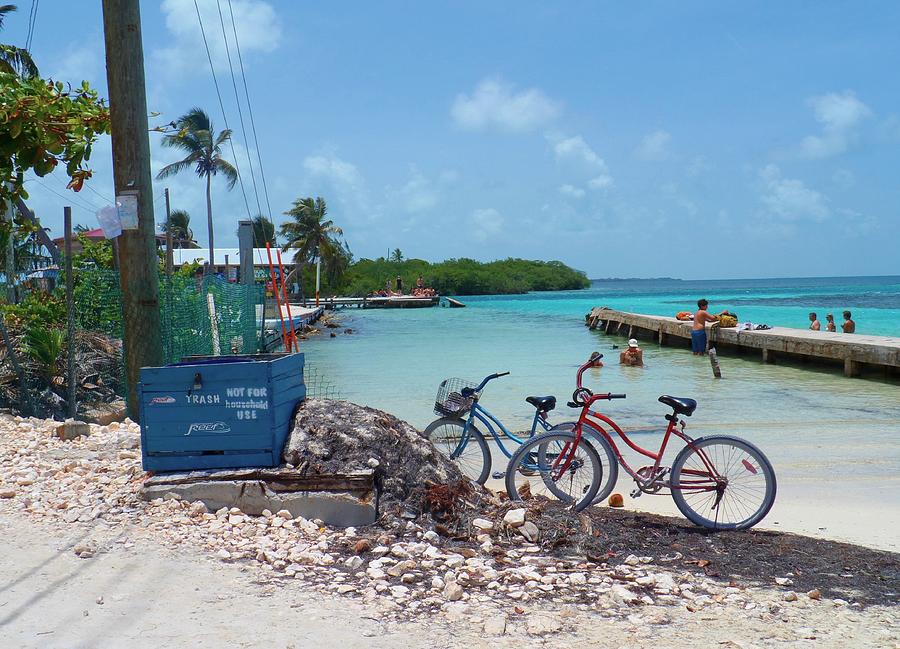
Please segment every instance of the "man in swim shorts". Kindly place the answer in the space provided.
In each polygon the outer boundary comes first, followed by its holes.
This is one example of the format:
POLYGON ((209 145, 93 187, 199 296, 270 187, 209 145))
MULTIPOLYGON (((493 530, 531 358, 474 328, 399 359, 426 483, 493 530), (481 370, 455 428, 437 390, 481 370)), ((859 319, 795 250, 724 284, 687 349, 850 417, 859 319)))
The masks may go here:
POLYGON ((719 317, 708 313, 708 302, 705 298, 698 300, 698 310, 694 315, 691 335, 692 351, 694 355, 706 355, 707 340, 706 323, 718 322, 719 317))

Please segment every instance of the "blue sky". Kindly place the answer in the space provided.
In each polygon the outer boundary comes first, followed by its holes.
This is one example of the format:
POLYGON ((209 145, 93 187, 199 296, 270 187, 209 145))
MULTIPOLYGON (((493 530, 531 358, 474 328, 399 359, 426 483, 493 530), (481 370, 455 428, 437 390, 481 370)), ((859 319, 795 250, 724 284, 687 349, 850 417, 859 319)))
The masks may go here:
MULTIPOLYGON (((693 278, 897 274, 900 243, 900 91, 895 64, 900 60, 900 6, 896 3, 747 3, 453 2, 307 2, 232 0, 252 99, 272 213, 277 224, 296 197, 321 195, 357 257, 377 257, 398 246, 408 256, 437 260, 451 257, 560 259, 595 276, 667 276, 693 278)), ((168 122, 196 104, 207 109, 219 129, 225 127, 200 36, 193 0, 142 1, 149 110, 161 113, 152 123, 168 122)), ((74 82, 87 78, 106 95, 101 3, 46 0, 39 5, 32 50, 43 74, 74 82)), ((72 203, 76 221, 96 225, 95 211, 112 198, 110 147, 107 139, 95 148, 91 189, 69 198, 61 172, 29 184, 31 204, 46 224, 59 233, 63 204, 72 203)), ((252 212, 257 211, 246 155, 257 151, 241 133, 215 0, 199 0, 252 212)), ((156 220, 163 218, 162 187, 170 187, 174 206, 189 210, 197 240, 206 241, 204 184, 186 174, 154 185, 156 220)), ((229 193, 219 180, 213 193, 217 246, 236 246, 236 223, 247 212, 239 188, 229 193)), ((3 42, 24 44, 30 1, 23 0, 2 34, 3 42)), ((151 134, 154 171, 176 158, 151 134)))

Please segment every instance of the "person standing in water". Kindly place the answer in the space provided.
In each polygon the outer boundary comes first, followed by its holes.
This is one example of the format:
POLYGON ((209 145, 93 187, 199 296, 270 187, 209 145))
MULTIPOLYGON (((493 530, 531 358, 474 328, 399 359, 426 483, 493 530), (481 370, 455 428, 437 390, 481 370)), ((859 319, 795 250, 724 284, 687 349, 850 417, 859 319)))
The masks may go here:
POLYGON ((833 314, 830 313, 826 315, 826 332, 836 332, 836 327, 833 314))
POLYGON ((848 310, 843 312, 844 321, 842 324, 842 331, 845 333, 855 333, 855 323, 852 319, 852 313, 848 310))
POLYGON ((705 298, 698 300, 698 309, 693 318, 692 330, 691 335, 692 351, 694 355, 705 355, 707 352, 707 339, 706 324, 719 321, 719 317, 708 313, 708 302, 705 298))
POLYGON ((814 312, 809 313, 809 318, 810 324, 809 329, 813 331, 819 331, 821 327, 820 323, 817 318, 817 314, 814 312))

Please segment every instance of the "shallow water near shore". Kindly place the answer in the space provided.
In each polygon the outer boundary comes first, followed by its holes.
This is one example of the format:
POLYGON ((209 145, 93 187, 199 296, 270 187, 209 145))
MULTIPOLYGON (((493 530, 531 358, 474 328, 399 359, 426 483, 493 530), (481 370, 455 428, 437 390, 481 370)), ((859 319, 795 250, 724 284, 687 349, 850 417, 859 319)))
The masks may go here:
MULTIPOLYGON (((667 408, 656 401, 661 393, 696 398, 700 404, 687 425, 692 436, 720 433, 742 436, 762 448, 776 467, 779 492, 776 504, 762 526, 825 536, 900 551, 896 533, 900 523, 900 383, 844 378, 840 371, 799 365, 764 365, 755 358, 721 357, 723 379, 714 380, 708 359, 692 356, 687 350, 643 343, 646 368, 619 367, 618 354, 626 339, 587 330, 582 316, 593 306, 604 305, 627 310, 669 314, 682 307, 673 303, 680 298, 690 307, 686 293, 656 289, 636 291, 632 282, 620 282, 616 290, 601 282, 588 291, 464 298, 466 309, 363 310, 349 309, 338 312, 342 328, 351 327, 355 333, 332 339, 323 334, 301 344, 309 365, 334 385, 340 397, 391 412, 422 429, 434 418, 433 403, 438 384, 446 377, 460 377, 476 382, 489 373, 507 371, 512 373, 490 383, 484 391, 481 403, 513 431, 529 428, 533 410, 524 401, 524 396, 554 394, 560 402, 551 420, 570 421, 578 414, 564 405, 573 391, 576 367, 595 349, 605 355, 605 366, 585 374, 585 385, 597 391, 627 392, 627 399, 605 404, 604 410, 646 448, 657 448, 667 408)), ((703 291, 714 307, 737 309, 742 318, 790 326, 795 310, 803 323, 810 305, 740 307, 717 297, 709 283, 693 283, 686 291, 703 291)), ((900 308, 868 307, 873 315, 852 305, 861 332, 896 335, 900 326, 900 308)), ((619 491, 626 495, 626 507, 677 514, 670 497, 627 498, 633 485, 620 476, 619 491)), ((745 300, 797 294, 802 290, 785 286, 745 294, 745 300)), ((817 285, 817 295, 834 295, 847 286, 866 287, 879 278, 862 278, 844 286, 817 285)), ((887 302, 900 293, 900 277, 881 283, 881 294, 887 302)), ((627 459, 641 465, 640 459, 626 453, 627 459)), ((863 292, 861 301, 878 301, 863 292)), ((506 460, 495 450, 500 466, 506 460)))

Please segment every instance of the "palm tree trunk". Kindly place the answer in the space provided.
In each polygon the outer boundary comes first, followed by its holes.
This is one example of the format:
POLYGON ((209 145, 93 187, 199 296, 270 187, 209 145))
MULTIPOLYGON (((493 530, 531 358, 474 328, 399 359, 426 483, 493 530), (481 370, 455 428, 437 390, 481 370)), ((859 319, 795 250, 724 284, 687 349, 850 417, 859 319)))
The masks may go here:
POLYGON ((211 198, 211 175, 207 174, 206 200, 207 204, 208 229, 209 247, 209 263, 207 273, 212 274, 214 271, 214 241, 213 222, 211 198))

